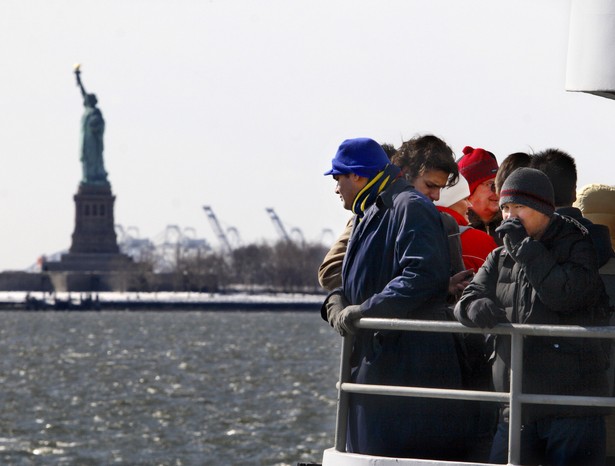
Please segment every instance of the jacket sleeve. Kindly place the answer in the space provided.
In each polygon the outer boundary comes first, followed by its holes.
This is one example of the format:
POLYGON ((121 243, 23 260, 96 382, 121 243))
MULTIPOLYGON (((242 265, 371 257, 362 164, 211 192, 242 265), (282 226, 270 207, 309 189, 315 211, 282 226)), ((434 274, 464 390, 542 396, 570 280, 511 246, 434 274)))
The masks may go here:
POLYGON ((342 266, 353 224, 354 217, 349 219, 344 230, 328 252, 318 270, 318 280, 321 286, 326 290, 331 291, 342 285, 342 266))
POLYGON ((503 247, 499 247, 490 253, 483 264, 473 278, 471 282, 464 290, 460 299, 457 303, 454 310, 455 318, 464 325, 474 326, 474 324, 467 319, 467 310, 470 304, 477 299, 484 298, 488 298, 500 305, 502 304, 497 301, 496 292, 497 282, 499 273, 498 268, 499 257, 503 250, 503 247))
POLYGON ((516 261, 523 269, 526 276, 542 302, 552 310, 563 314, 567 314, 585 307, 594 301, 600 281, 595 250, 589 238, 585 237, 571 243, 569 250, 568 258, 559 264, 552 252, 545 247, 543 243, 528 238, 519 245, 515 254, 516 261))
POLYGON ((412 318, 414 312, 432 309, 427 303, 442 307, 447 297, 450 263, 447 238, 438 212, 433 205, 428 205, 426 200, 406 198, 407 202, 399 202, 392 213, 394 217, 389 239, 391 243, 384 246, 382 254, 392 253, 397 268, 392 279, 388 282, 380 292, 373 295, 361 304, 362 315, 366 317, 412 318))

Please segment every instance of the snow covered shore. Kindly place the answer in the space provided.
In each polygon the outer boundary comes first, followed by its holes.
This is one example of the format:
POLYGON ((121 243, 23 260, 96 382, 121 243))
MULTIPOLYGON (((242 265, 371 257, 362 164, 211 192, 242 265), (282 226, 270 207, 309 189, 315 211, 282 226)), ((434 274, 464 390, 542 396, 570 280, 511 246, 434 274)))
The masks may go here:
POLYGON ((218 310, 275 310, 279 309, 300 310, 318 310, 324 300, 325 294, 279 293, 250 293, 246 292, 224 293, 166 292, 125 292, 71 293, 65 292, 57 293, 29 292, 17 291, 15 292, 0 292, 0 309, 9 310, 114 310, 128 309, 145 310, 189 309, 218 310))

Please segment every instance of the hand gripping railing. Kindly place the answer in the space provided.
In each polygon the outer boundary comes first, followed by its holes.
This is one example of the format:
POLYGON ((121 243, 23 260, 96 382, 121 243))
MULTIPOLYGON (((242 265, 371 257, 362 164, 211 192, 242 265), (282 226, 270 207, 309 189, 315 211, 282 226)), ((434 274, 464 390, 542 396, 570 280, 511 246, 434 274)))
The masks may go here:
POLYGON ((521 403, 609 407, 615 407, 615 397, 568 396, 558 395, 542 395, 522 393, 522 369, 523 335, 537 336, 597 338, 615 339, 615 327, 589 327, 550 325, 500 324, 486 331, 478 328, 466 327, 456 322, 368 318, 362 318, 356 323, 356 327, 362 329, 379 329, 407 331, 504 334, 511 335, 511 349, 510 392, 496 392, 465 390, 357 384, 350 382, 350 355, 352 348, 352 336, 344 337, 341 354, 338 405, 335 436, 335 451, 344 452, 346 447, 346 431, 348 412, 348 393, 355 393, 379 395, 490 401, 510 403, 509 432, 509 465, 520 465, 521 403))

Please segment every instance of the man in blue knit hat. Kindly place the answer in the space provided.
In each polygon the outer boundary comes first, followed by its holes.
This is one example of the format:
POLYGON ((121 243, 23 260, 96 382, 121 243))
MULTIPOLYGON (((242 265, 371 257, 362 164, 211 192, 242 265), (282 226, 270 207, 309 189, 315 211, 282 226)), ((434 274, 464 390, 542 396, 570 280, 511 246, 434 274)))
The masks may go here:
MULTIPOLYGON (((375 141, 365 138, 344 140, 332 161, 332 168, 324 175, 332 175, 337 183, 335 192, 340 195, 345 208, 354 212, 354 224, 342 268, 342 286, 329 294, 321 310, 322 315, 342 336, 351 335, 353 339, 352 364, 352 382, 363 384, 410 385, 444 388, 461 388, 461 374, 452 335, 441 333, 378 331, 357 328, 355 324, 360 317, 402 318, 446 320, 446 302, 449 279, 449 259, 448 242, 439 213, 431 201, 411 187, 375 141)), ((352 394, 350 398, 348 423, 347 450, 356 453, 383 456, 447 459, 459 459, 465 454, 468 434, 464 411, 465 402, 352 394)))
MULTIPOLYGON (((345 209, 354 211, 353 202, 360 191, 369 181, 389 164, 389 159, 380 145, 372 139, 366 138, 347 139, 342 143, 332 161, 332 168, 326 172, 325 176, 332 175, 337 182, 336 193, 340 195, 345 209)), ((355 207, 360 210, 360 205, 355 207)))

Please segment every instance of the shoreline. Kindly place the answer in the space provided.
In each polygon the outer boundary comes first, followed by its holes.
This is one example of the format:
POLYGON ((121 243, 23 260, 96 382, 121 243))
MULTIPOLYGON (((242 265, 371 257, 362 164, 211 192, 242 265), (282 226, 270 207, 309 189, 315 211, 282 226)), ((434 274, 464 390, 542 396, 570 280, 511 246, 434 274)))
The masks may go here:
POLYGON ((183 310, 224 311, 266 311, 279 310, 302 311, 318 311, 327 294, 305 293, 260 293, 250 292, 214 293, 178 292, 123 292, 73 293, 66 292, 56 293, 32 292, 0 292, 0 311, 94 311, 115 310, 160 311, 183 310))

